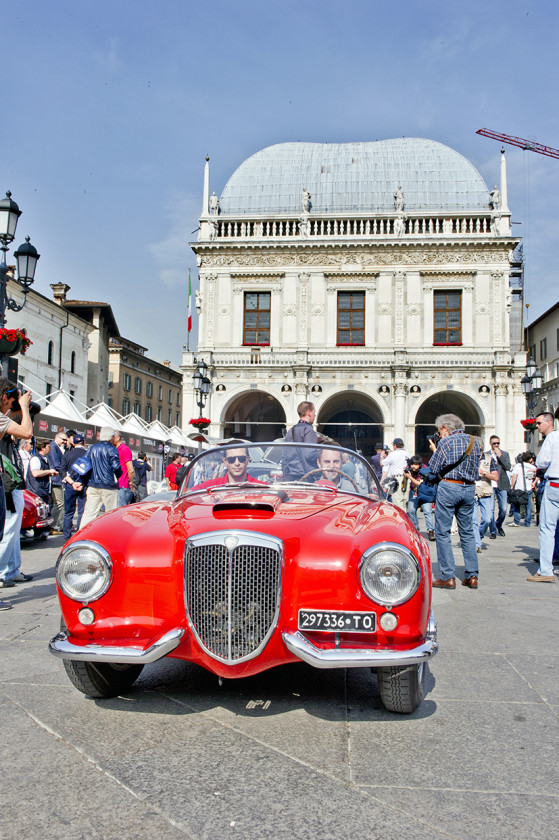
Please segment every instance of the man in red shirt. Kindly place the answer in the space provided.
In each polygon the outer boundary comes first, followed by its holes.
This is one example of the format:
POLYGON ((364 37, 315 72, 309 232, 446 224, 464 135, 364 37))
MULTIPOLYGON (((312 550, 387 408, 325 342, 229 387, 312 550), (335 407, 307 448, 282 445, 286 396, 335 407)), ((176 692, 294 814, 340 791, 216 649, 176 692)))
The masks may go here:
POLYGON ((252 477, 248 474, 248 466, 250 459, 247 449, 243 446, 238 448, 227 448, 223 456, 223 461, 227 471, 225 475, 221 477, 210 479, 196 486, 196 489, 215 486, 238 484, 246 482, 260 484, 264 483, 252 477))
POLYGON ((178 488, 176 481, 176 475, 177 471, 181 465, 180 458, 181 457, 179 453, 172 454, 172 459, 165 470, 165 479, 168 489, 176 491, 178 488))
POLYGON ((113 439, 114 444, 118 451, 120 466, 121 464, 122 473, 118 481, 119 488, 118 491, 118 506, 124 506, 130 504, 133 500, 135 488, 134 477, 133 458, 131 450, 124 442, 118 432, 116 432, 113 439))

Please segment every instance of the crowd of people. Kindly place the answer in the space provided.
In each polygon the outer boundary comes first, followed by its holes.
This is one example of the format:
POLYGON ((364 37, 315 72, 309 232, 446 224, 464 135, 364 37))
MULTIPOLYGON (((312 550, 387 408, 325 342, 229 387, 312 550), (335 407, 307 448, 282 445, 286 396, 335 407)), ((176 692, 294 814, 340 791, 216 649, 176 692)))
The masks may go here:
POLYGON ((513 465, 508 452, 502 449, 500 439, 496 434, 489 438, 489 450, 484 451, 482 440, 466 433, 463 421, 454 414, 441 415, 436 420, 437 433, 428 438, 432 456, 426 464, 420 455, 410 455, 400 438, 394 439, 391 452, 381 444, 376 445, 372 463, 383 486, 393 503, 405 510, 418 529, 417 508, 422 510, 429 540, 436 541, 439 576, 433 583, 434 588, 452 589, 456 587, 455 563, 450 534, 459 533, 465 571, 462 586, 478 589, 479 567, 478 556, 482 551, 486 534, 491 539, 505 536, 504 524, 508 509, 510 518, 507 527, 531 526, 534 514, 539 528, 540 557, 538 570, 526 579, 530 582, 554 583, 553 565, 559 564, 559 432, 554 432, 554 423, 559 414, 559 409, 554 415, 545 411, 536 418, 538 429, 545 439, 538 455, 530 451, 519 453, 513 465))
MULTIPOLYGON (((24 505, 24 488, 32 491, 47 505, 52 519, 49 535, 69 539, 74 531, 90 522, 100 514, 145 498, 148 479, 152 466, 146 453, 140 451, 135 458, 117 430, 107 427, 100 428, 99 441, 85 449, 84 435, 75 430, 59 431, 53 439, 33 438, 33 425, 29 410, 31 392, 23 393, 7 379, 0 378, 0 560, 0 588, 9 588, 32 580, 33 576, 22 572, 20 542, 24 505)), ((168 489, 176 489, 176 474, 185 458, 172 455, 164 476, 168 489)), ((0 599, 0 610, 10 609, 10 603, 0 599)))

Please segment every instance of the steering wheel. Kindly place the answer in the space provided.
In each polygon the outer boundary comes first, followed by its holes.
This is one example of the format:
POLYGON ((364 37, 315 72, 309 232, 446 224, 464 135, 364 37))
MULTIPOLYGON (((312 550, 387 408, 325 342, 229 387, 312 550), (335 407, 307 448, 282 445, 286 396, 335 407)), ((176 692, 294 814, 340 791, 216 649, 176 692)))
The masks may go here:
POLYGON ((333 468, 329 468, 324 470, 316 468, 308 472, 299 480, 303 481, 313 474, 317 473, 330 472, 334 472, 340 474, 344 478, 351 482, 356 492, 359 493, 359 489, 355 481, 348 474, 343 471, 339 469, 333 468))

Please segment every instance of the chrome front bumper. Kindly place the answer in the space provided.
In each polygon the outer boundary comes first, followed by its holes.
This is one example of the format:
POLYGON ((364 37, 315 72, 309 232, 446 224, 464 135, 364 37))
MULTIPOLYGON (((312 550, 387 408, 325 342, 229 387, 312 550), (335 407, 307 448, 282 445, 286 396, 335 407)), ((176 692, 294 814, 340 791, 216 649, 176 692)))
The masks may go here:
POLYGON ((68 641, 68 635, 64 632, 59 633, 49 642, 49 649, 52 654, 63 659, 82 661, 133 664, 148 664, 156 661, 166 656, 178 646, 185 632, 183 628, 176 628, 157 639, 149 648, 121 647, 95 644, 83 645, 76 645, 68 641))
POLYGON ((386 648, 356 649, 341 648, 325 649, 319 648, 312 644, 301 632, 290 633, 284 632, 282 636, 284 643, 290 652, 306 663, 314 667, 326 669, 333 668, 351 668, 368 667, 372 668, 400 666, 418 664, 427 660, 436 654, 438 650, 436 619, 431 611, 425 642, 411 650, 403 650, 386 648))

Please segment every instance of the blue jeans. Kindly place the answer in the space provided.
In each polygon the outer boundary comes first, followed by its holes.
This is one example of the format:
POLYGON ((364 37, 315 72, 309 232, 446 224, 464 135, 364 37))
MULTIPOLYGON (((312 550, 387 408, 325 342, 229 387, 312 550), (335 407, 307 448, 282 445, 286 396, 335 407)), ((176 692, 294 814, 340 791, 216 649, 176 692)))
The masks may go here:
POLYGON ((496 535, 499 528, 501 528, 506 516, 508 499, 507 490, 494 489, 493 494, 493 501, 491 509, 491 515, 490 532, 492 535, 496 535), (495 521, 494 512, 494 499, 496 499, 498 504, 498 516, 497 521, 495 521))
POLYGON ((434 530, 434 520, 433 515, 432 502, 424 502, 421 506, 417 497, 408 499, 408 507, 407 509, 408 515, 417 529, 419 530, 419 525, 417 515, 417 508, 420 507, 424 515, 427 530, 434 530))
POLYGON ((78 515, 77 518, 77 529, 79 530, 85 504, 86 494, 85 488, 81 491, 76 491, 67 483, 65 483, 64 490, 65 496, 64 500, 65 506, 65 512, 63 524, 63 535, 65 542, 69 539, 72 533, 74 514, 77 506, 78 515))
MULTIPOLYGON (((521 505, 517 503, 511 503, 511 509, 515 524, 520 526, 521 514, 521 505)), ((528 502, 525 507, 526 507, 525 525, 528 527, 531 523, 532 511, 531 497, 528 502)))
POLYGON ((555 540, 559 516, 559 487, 553 487, 547 481, 541 502, 539 518, 540 562, 538 573, 541 575, 549 576, 553 575, 553 558, 555 546, 555 540))
POLYGON ((473 511, 474 534, 476 543, 476 547, 481 547, 482 540, 490 526, 493 503, 493 495, 486 497, 475 497, 473 511), (480 515, 478 525, 478 510, 480 515))
POLYGON ((127 488, 118 488, 118 507, 125 506, 129 504, 133 501, 133 493, 131 489, 127 488))
POLYGON ((464 560, 466 578, 478 575, 478 564, 473 522, 473 514, 475 491, 475 484, 467 485, 456 484, 442 480, 438 486, 435 509, 435 531, 439 572, 439 577, 443 580, 448 580, 455 577, 455 564, 450 535, 453 515, 456 518, 464 560))
POLYGON ((11 580, 17 576, 21 563, 20 538, 20 532, 24 508, 24 503, 23 490, 13 490, 12 495, 15 509, 15 513, 7 510, 6 515, 3 538, 0 544, 0 579, 5 580, 11 580))

